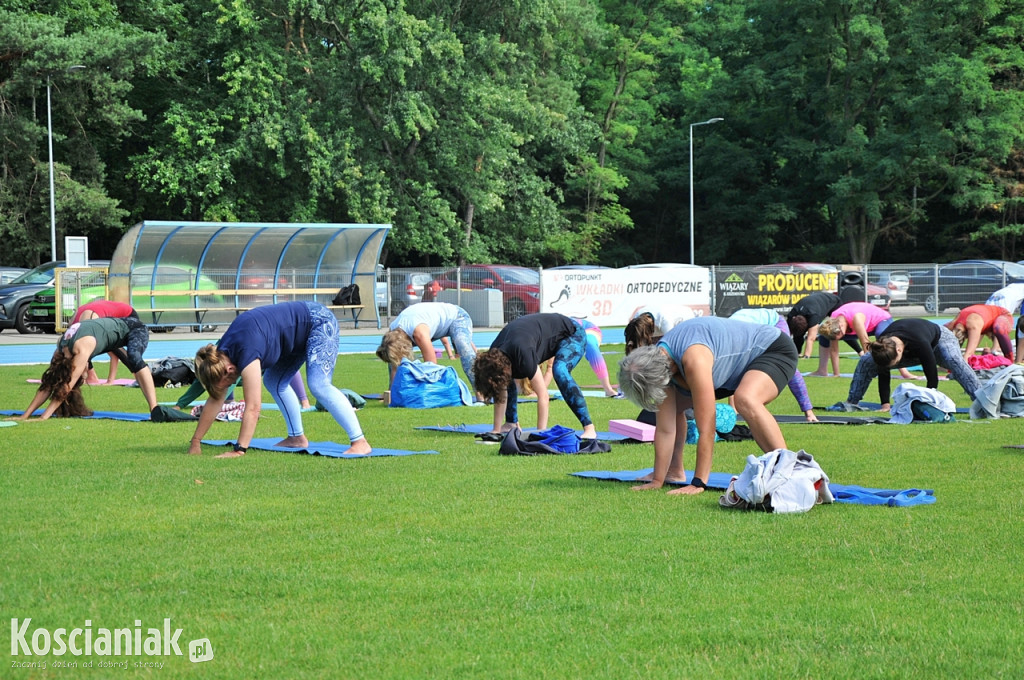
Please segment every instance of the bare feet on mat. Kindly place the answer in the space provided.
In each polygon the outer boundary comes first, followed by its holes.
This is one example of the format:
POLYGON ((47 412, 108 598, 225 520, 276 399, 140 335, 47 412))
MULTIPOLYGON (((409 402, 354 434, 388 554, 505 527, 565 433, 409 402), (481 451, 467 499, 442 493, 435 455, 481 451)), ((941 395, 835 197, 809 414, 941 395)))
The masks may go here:
POLYGON ((372 447, 364 437, 351 443, 351 447, 344 452, 345 454, 369 455, 372 451, 372 447))
POLYGON ((597 439, 596 427, 592 424, 583 427, 583 433, 580 438, 587 439, 597 439))
POLYGON ((308 439, 303 435, 299 435, 297 436, 290 436, 276 443, 275 446, 286 448, 306 448, 309 444, 308 439))
POLYGON ((215 456, 215 458, 235 458, 243 456, 245 452, 233 450, 215 456))

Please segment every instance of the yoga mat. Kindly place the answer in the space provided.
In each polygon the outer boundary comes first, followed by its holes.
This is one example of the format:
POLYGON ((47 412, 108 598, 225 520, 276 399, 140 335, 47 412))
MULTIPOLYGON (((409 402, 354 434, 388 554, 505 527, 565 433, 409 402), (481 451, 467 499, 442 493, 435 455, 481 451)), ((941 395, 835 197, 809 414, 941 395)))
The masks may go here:
MULTIPOLYGON (((568 473, 572 476, 610 481, 636 482, 642 477, 653 472, 653 467, 637 470, 609 471, 588 471, 568 473)), ((711 489, 726 490, 734 475, 724 473, 712 472, 706 482, 707 487, 711 489)), ((666 482, 666 484, 674 486, 683 486, 683 483, 675 482, 666 482)), ((687 479, 693 478, 693 470, 687 470, 687 479)))
MULTIPOLYGON (((881 403, 873 402, 860 401, 857 406, 864 407, 857 411, 851 411, 851 413, 863 411, 867 412, 872 411, 878 411, 881 407, 881 403)), ((827 407, 813 407, 817 410, 823 410, 831 412, 845 412, 845 408, 841 407, 841 402, 827 407)), ((969 413, 970 409, 967 407, 957 407, 956 413, 965 414, 969 413)))
MULTIPOLYGON (((829 488, 835 498, 836 502, 853 504, 876 505, 886 505, 892 507, 904 507, 936 503, 934 491, 930 489, 915 489, 891 490, 830 483, 829 488)), ((607 471, 585 471, 568 474, 576 477, 612 481, 635 482, 641 477, 652 472, 652 467, 639 470, 607 471)), ((712 472, 706 482, 709 489, 725 490, 733 477, 738 475, 712 472)), ((693 472, 687 470, 687 480, 693 476, 693 472)), ((679 482, 669 482, 670 485, 681 486, 679 482)))
MULTIPOLYGON (((908 507, 914 505, 930 505, 935 502, 935 492, 929 488, 905 488, 899 491, 892 488, 873 488, 848 484, 838 484, 834 482, 828 484, 828 489, 836 499, 836 503, 849 503, 857 505, 887 505, 893 507, 908 507)), ((653 472, 655 468, 645 468, 641 470, 588 470, 584 472, 569 472, 571 476, 589 479, 604 479, 610 481, 635 481, 646 474, 653 472)), ((708 477, 708 488, 716 488, 721 491, 725 491, 733 477, 740 476, 721 472, 712 472, 708 477)), ((686 470, 686 479, 693 477, 693 470, 686 470)), ((665 482, 675 486, 681 486, 682 482, 665 482)))
POLYGON ((861 416, 832 416, 824 415, 816 416, 818 419, 818 423, 808 422, 804 415, 775 415, 775 419, 778 423, 789 424, 804 424, 813 425, 817 424, 850 425, 883 424, 889 424, 888 418, 861 416))
MULTIPOLYGON (((383 395, 379 393, 372 393, 370 394, 366 394, 360 395, 367 400, 383 400, 383 395)), ((526 397, 518 399, 518 403, 534 403, 537 401, 536 397, 526 397)), ((558 393, 556 393, 548 396, 550 400, 561 400, 562 396, 558 393)), ((490 405, 480 401, 472 403, 472 407, 490 405)))
MULTIPOLYGON (((803 372, 801 376, 814 378, 823 377, 833 377, 831 373, 827 376, 818 376, 812 375, 813 371, 809 372, 803 372)), ((840 373, 839 377, 850 378, 854 377, 854 373, 840 373)))
MULTIPOLYGON (((586 398, 616 398, 606 396, 603 389, 581 389, 581 394, 586 398)), ((561 394, 556 390, 552 390, 548 392, 552 399, 562 399, 561 394)))
POLYGON ((18 423, 14 421, 0 421, 0 427, 12 427, 17 425, 18 423))
MULTIPOLYGON (((131 386, 135 384, 135 379, 123 378, 117 378, 113 383, 113 385, 124 386, 131 386)), ((41 383, 41 379, 27 379, 27 383, 39 384, 41 383)), ((105 379, 99 383, 93 383, 87 385, 91 386, 106 386, 105 379)))
MULTIPOLYGON (((277 404, 273 402, 261 404, 261 410, 279 411, 280 410, 277 404)), ((315 406, 308 406, 299 410, 304 413, 317 411, 315 406)), ((205 405, 206 400, 199 400, 192 402, 189 406, 189 408, 196 405, 205 405)), ((178 402, 159 402, 160 405, 173 406, 178 402)))
MULTIPOLYGON (((333 442, 310 442, 308 447, 302 449, 288 448, 275 446, 274 442, 279 440, 275 438, 252 439, 248 448, 269 451, 288 453, 304 453, 335 458, 361 458, 385 456, 403 456, 425 454, 440 454, 435 450, 416 451, 375 447, 371 453, 364 455, 343 453, 350 446, 333 442)), ((201 443, 213 446, 234 446, 237 440, 210 440, 204 439, 201 443)))
MULTIPOLYGON (((150 413, 129 413, 105 411, 95 411, 93 415, 84 417, 88 419, 109 419, 135 422, 150 421, 150 413)), ((24 411, 16 410, 0 410, 0 415, 21 415, 24 411)), ((32 416, 40 416, 45 411, 42 409, 38 409, 33 412, 32 416)))
MULTIPOLYGON (((458 433, 482 434, 491 431, 493 425, 487 424, 461 424, 455 425, 418 426, 413 429, 458 433)), ((597 439, 602 441, 621 442, 634 442, 638 441, 624 435, 608 432, 597 432, 597 439)), ((523 428, 524 433, 537 431, 536 428, 523 428)), ((582 435, 583 430, 576 430, 577 434, 582 435)))

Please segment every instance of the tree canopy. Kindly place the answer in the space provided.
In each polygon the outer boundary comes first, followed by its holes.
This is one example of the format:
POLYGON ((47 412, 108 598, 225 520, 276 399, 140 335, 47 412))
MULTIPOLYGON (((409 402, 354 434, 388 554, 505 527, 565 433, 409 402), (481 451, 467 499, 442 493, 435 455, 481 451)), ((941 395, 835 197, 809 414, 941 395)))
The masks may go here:
POLYGON ((945 260, 971 254, 1017 260, 1024 219, 1024 0, 902 2, 621 0, 477 0, 231 0, 157 0, 147 3, 11 0, 0 14, 0 264, 34 264, 49 258, 49 166, 46 93, 51 89, 56 219, 59 234, 89 235, 99 256, 111 250, 125 228, 142 219, 393 223, 386 263, 405 265, 491 261, 524 264, 600 263, 618 266, 645 261, 689 261, 690 189, 694 189, 696 262, 741 264, 787 260, 878 261, 945 260), (720 123, 692 128, 715 116, 720 123))

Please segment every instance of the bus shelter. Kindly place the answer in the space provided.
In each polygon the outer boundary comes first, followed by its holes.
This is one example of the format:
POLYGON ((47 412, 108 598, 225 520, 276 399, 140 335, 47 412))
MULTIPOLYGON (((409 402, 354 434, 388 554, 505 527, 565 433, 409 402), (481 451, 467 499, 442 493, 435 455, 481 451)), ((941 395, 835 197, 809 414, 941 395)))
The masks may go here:
POLYGON ((258 306, 289 301, 317 301, 333 309, 340 320, 380 322, 375 296, 377 263, 390 225, 364 224, 247 223, 144 221, 132 227, 121 239, 111 259, 107 280, 107 298, 132 304, 146 325, 166 329, 189 324, 201 329, 228 324, 238 313, 258 306), (360 304, 334 305, 332 301, 342 287, 355 283, 360 291, 360 304))

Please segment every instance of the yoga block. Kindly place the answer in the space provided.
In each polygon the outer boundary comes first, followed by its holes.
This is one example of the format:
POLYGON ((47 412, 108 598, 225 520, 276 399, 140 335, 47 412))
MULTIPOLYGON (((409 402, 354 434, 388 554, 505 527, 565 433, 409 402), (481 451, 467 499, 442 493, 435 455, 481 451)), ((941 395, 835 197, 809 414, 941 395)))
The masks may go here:
POLYGON ((610 432, 623 435, 639 441, 653 441, 655 433, 655 426, 642 423, 638 421, 622 419, 623 420, 610 420, 608 428, 610 432))

